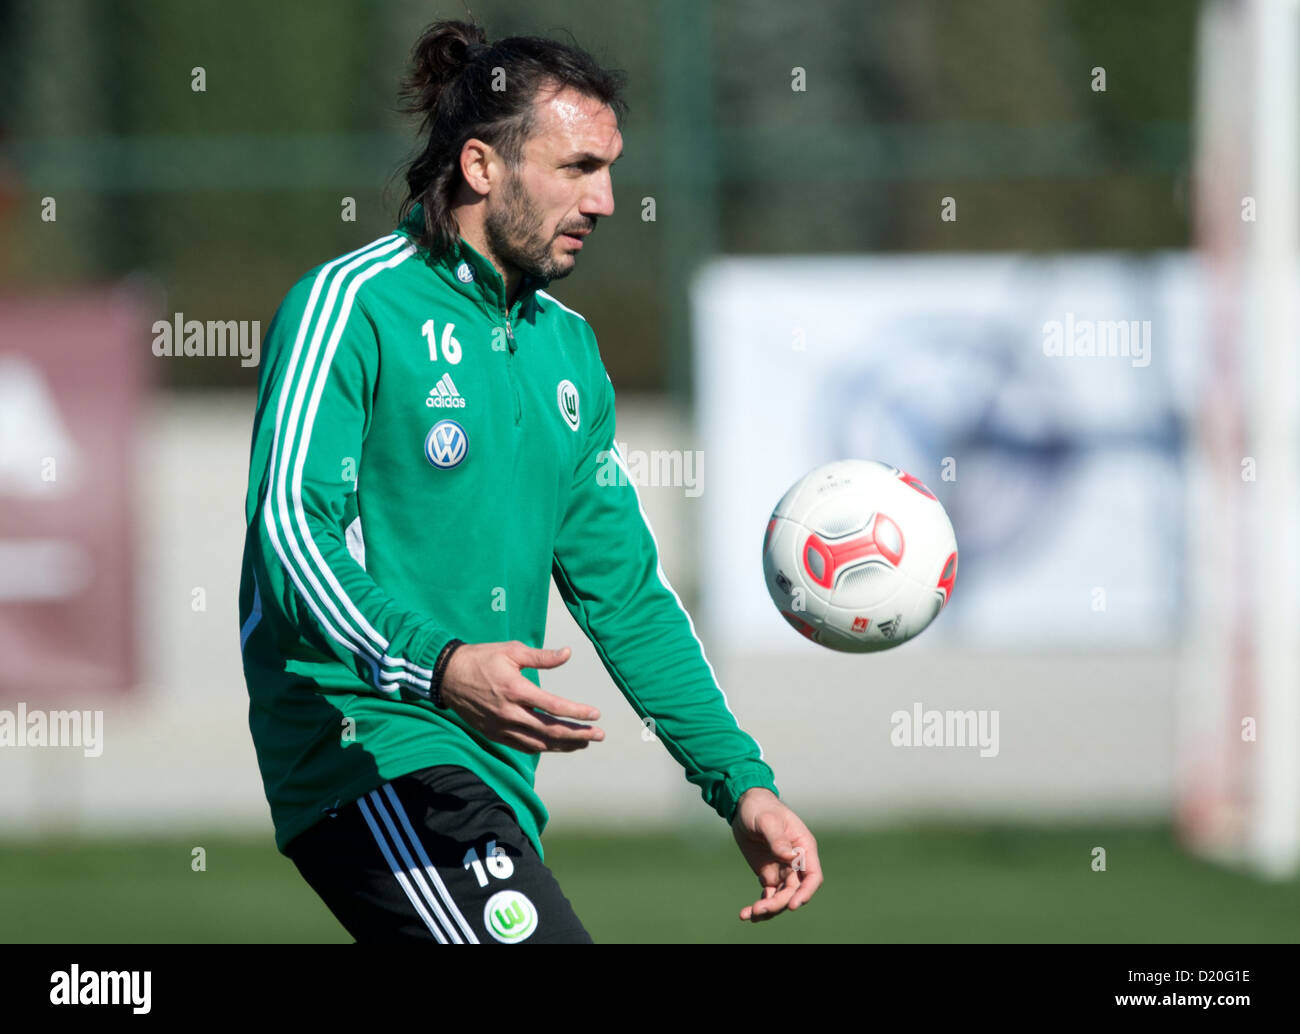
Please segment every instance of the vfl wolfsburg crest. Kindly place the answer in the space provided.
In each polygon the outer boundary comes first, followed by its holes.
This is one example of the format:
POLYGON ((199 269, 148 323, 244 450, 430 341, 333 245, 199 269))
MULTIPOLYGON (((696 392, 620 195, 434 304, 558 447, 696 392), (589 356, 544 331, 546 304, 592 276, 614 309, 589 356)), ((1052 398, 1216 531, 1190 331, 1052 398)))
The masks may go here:
POLYGON ((561 413, 571 430, 577 431, 580 423, 579 404, 579 398, 577 390, 573 383, 567 379, 560 382, 557 389, 557 401, 561 413))
POLYGON ((536 930, 538 923, 537 913, 530 900, 523 894, 511 889, 494 894, 485 905, 484 923, 492 937, 502 943, 518 943, 526 939, 536 930))

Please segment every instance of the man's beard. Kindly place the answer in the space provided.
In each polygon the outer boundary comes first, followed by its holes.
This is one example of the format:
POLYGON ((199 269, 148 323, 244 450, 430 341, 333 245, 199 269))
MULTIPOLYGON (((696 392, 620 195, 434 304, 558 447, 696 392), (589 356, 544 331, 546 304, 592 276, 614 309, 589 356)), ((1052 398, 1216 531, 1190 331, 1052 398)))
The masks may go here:
POLYGON ((541 215, 527 193, 520 178, 509 172, 503 186, 502 204, 485 216, 484 227, 487 242, 501 266, 512 266, 529 276, 547 281, 566 277, 577 264, 573 261, 563 264, 552 256, 552 248, 555 238, 543 234, 541 215))

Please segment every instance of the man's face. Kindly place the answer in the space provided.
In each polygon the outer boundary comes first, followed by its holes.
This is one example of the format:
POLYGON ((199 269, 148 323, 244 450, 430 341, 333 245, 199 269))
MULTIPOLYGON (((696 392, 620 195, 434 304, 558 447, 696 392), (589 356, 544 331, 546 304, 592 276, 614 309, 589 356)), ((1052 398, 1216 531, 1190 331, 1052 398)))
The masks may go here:
POLYGON ((597 217, 614 213, 610 168, 622 152, 622 140, 612 108, 568 89, 542 92, 536 103, 534 132, 524 146, 521 167, 507 173, 501 188, 490 192, 484 217, 484 234, 498 261, 533 276, 549 280, 565 277, 574 269, 583 238, 595 228, 597 217))

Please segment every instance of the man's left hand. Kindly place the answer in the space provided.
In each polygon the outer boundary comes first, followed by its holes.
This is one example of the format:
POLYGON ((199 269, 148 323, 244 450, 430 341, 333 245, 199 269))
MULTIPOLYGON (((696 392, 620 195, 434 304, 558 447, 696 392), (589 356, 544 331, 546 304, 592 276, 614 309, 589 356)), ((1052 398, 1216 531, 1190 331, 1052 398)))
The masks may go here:
POLYGON ((763 897, 739 911, 739 919, 757 922, 772 918, 788 908, 792 911, 805 904, 822 884, 823 878, 815 840, 805 824, 770 791, 764 788, 752 788, 743 793, 733 819, 732 828, 740 851, 759 879, 763 897))

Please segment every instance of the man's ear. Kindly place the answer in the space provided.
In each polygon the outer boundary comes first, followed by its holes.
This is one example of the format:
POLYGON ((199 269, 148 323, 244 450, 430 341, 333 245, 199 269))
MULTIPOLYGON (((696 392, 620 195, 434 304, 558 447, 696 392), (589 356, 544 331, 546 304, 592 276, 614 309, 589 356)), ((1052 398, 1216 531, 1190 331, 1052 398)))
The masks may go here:
POLYGON ((471 138, 463 145, 460 157, 460 167, 464 181, 477 195, 486 196, 490 191, 495 176, 502 165, 498 154, 492 146, 477 138, 471 138))

